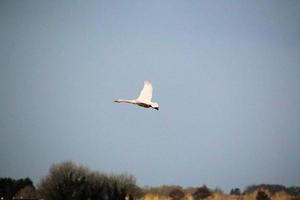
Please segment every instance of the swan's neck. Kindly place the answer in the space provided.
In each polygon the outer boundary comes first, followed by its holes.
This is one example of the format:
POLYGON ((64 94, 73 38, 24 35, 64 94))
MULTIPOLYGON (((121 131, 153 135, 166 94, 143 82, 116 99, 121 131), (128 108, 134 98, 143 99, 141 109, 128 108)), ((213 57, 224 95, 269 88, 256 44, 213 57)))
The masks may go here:
POLYGON ((119 99, 118 99, 116 100, 115 101, 115 102, 120 103, 130 103, 132 104, 137 103, 133 100, 119 99))

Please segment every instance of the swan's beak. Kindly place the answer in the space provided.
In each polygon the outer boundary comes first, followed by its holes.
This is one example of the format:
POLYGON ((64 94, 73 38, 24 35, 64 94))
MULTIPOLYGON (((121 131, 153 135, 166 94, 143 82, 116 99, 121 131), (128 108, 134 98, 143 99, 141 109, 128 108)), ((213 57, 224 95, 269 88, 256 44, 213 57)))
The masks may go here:
POLYGON ((155 107, 154 109, 159 110, 159 107, 155 107))

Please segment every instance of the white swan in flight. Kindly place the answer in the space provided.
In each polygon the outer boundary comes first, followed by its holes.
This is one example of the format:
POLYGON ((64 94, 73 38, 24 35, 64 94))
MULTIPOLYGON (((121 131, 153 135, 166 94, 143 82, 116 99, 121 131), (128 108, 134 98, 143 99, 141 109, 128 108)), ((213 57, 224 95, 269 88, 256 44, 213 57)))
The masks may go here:
POLYGON ((144 86, 138 98, 132 100, 120 99, 115 100, 114 102, 121 103, 128 103, 133 104, 146 108, 152 108, 158 110, 159 110, 159 106, 158 103, 154 102, 151 101, 152 97, 152 89, 153 91, 152 84, 148 81, 144 81, 144 86))

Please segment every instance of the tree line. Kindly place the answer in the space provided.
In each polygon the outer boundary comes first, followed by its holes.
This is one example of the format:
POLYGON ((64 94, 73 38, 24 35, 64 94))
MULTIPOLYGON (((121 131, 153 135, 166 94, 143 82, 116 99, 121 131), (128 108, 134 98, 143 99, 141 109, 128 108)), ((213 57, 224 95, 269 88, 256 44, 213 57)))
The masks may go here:
MULTIPOLYGON (((217 188, 213 190, 204 185, 196 188, 183 188, 179 186, 165 186, 146 188, 141 188, 137 186, 135 177, 129 174, 118 174, 120 175, 109 174, 93 171, 85 167, 77 165, 70 161, 52 165, 47 176, 46 176, 35 186, 30 178, 20 179, 16 180, 11 178, 0 178, 0 199, 25 199, 64 200, 80 200, 84 199, 91 200, 133 200, 143 196, 145 194, 152 193, 168 197, 173 200, 179 200, 184 198, 186 194, 191 194, 194 200, 198 200, 205 199, 217 192, 222 193, 224 192, 217 188)), ((262 190, 267 190, 271 194, 282 191, 293 196, 300 196, 300 187, 286 187, 281 185, 261 184, 248 186, 243 192, 238 188, 234 188, 230 191, 230 195, 244 195, 259 191, 257 194, 257 200, 268 200, 269 196, 262 190)))

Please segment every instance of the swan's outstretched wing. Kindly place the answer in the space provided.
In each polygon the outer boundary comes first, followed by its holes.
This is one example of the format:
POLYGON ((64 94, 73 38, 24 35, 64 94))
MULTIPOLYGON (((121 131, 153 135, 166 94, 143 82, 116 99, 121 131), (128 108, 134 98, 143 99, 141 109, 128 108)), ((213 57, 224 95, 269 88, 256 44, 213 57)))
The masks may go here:
POLYGON ((144 86, 141 92, 140 93, 139 97, 137 99, 140 101, 146 102, 150 102, 152 98, 152 89, 153 91, 151 83, 149 81, 145 81, 144 84, 144 86))

